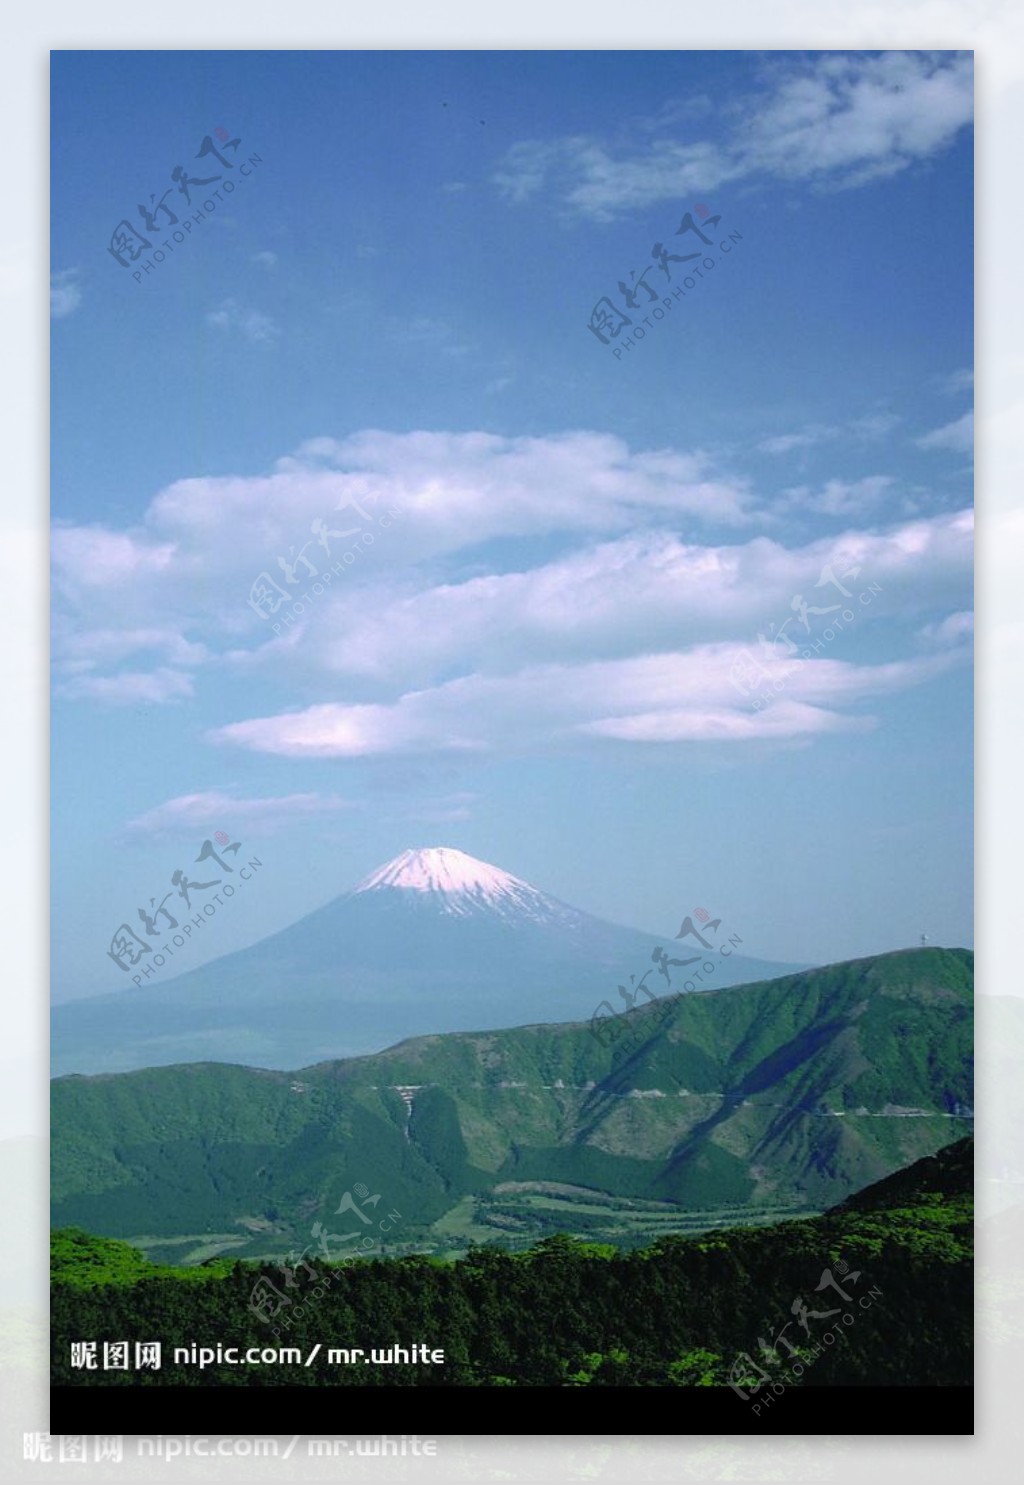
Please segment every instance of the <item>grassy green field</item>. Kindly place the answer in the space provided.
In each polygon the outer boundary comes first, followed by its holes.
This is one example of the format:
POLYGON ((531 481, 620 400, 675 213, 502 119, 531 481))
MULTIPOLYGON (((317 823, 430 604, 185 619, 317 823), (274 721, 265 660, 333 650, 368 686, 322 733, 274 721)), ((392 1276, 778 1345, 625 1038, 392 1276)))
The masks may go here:
MULTIPOLYGON (((766 1226, 776 1222, 817 1215, 810 1207, 780 1203, 747 1209, 724 1205, 686 1211, 670 1203, 620 1197, 563 1183, 525 1182, 498 1187, 491 1195, 465 1195, 429 1227, 396 1229, 385 1250, 390 1257, 420 1252, 444 1258, 459 1257, 475 1245, 498 1243, 517 1252, 546 1237, 570 1229, 580 1236, 628 1250, 674 1234, 692 1236, 718 1229, 766 1226)), ((175 1237, 133 1233, 126 1240, 155 1263, 195 1265, 216 1257, 268 1258, 280 1252, 280 1237, 272 1230, 261 1232, 196 1232, 175 1237)))

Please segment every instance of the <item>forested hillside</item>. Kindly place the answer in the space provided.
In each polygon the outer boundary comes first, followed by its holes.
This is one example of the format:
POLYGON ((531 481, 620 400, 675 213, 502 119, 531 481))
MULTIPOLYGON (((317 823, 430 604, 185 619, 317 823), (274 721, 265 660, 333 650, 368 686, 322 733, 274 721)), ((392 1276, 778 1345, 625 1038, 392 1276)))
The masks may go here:
POLYGON ((747 1392, 767 1375, 791 1385, 969 1383, 972 1372, 972 1141, 964 1140, 818 1218, 766 1228, 724 1231, 696 1239, 672 1237, 630 1254, 558 1235, 519 1255, 480 1247, 453 1264, 426 1257, 354 1260, 337 1267, 313 1259, 305 1269, 214 1260, 204 1268, 160 1271, 124 1245, 68 1231, 54 1236, 53 1347, 55 1381, 85 1385, 185 1384, 342 1386, 415 1385, 710 1386, 736 1381, 747 1392), (82 1370, 71 1366, 71 1343, 85 1337, 98 1342, 160 1340, 164 1357, 160 1371, 82 1370), (316 1366, 276 1361, 255 1365, 175 1366, 172 1347, 200 1345, 299 1347, 303 1359, 321 1342, 316 1366), (444 1364, 331 1364, 328 1347, 374 1350, 417 1343, 444 1350, 444 1364))

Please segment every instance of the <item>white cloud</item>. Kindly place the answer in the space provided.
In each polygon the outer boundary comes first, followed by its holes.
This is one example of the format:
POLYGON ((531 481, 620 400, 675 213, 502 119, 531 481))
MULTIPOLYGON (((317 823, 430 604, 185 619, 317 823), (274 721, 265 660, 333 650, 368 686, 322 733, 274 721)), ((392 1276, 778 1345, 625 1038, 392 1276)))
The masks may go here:
POLYGON ((973 390, 974 384, 974 370, 969 368, 963 368, 949 374, 935 379, 940 390, 949 395, 958 395, 964 392, 973 390))
POLYGON ((55 582, 67 594, 93 589, 123 587, 129 579, 152 580, 157 574, 169 572, 176 551, 173 544, 142 538, 135 532, 117 532, 98 527, 77 527, 65 525, 55 527, 52 542, 55 582))
POLYGON ((167 668, 159 668, 151 672, 121 672, 112 676, 100 676, 88 674, 75 675, 57 685, 56 694, 66 699, 88 699, 114 705, 162 704, 180 700, 194 695, 194 685, 190 676, 167 668))
POLYGON ((974 444, 974 414, 972 410, 960 418, 921 437, 916 440, 917 446, 926 450, 946 450, 971 454, 974 444))
MULTIPOLYGON (((402 518, 359 553, 359 570, 344 574, 349 589, 377 580, 387 569, 411 573, 417 563, 437 561, 498 538, 543 536, 563 540, 687 519, 731 523, 745 521, 749 496, 744 482, 718 475, 704 455, 665 450, 633 452, 620 439, 583 432, 545 438, 505 438, 488 434, 393 434, 371 431, 345 440, 313 439, 266 476, 181 480, 156 495, 138 525, 128 528, 57 526, 52 537, 55 603, 55 660, 63 676, 112 668, 130 655, 152 650, 156 668, 147 684, 137 663, 129 678, 81 681, 63 694, 115 700, 147 690, 153 699, 181 694, 183 684, 157 672, 168 665, 191 667, 265 643, 272 636, 247 603, 253 582, 263 570, 286 582, 277 560, 290 557, 305 577, 297 552, 320 574, 348 546, 331 532, 370 529, 367 521, 399 506, 402 518)), ((339 580, 322 605, 328 611, 345 585, 339 580)))
POLYGON ((294 758, 341 758, 501 752, 591 740, 630 742, 735 741, 804 736, 871 725, 870 718, 849 714, 846 707, 927 680, 964 656, 952 624, 942 654, 867 666, 815 655, 786 680, 780 703, 755 713, 734 682, 735 668, 755 653, 769 681, 791 664, 755 638, 775 631, 768 618, 795 620, 808 603, 808 641, 845 603, 880 622, 935 606, 959 587, 969 592, 971 516, 965 513, 903 524, 883 533, 852 532, 793 551, 760 537, 733 549, 690 547, 663 534, 621 539, 523 573, 495 574, 400 595, 377 590, 368 603, 349 596, 322 630, 321 662, 341 673, 370 674, 393 695, 391 699, 319 704, 289 714, 254 718, 215 729, 211 741, 294 758), (874 584, 868 609, 857 601, 874 584))
POLYGON ((225 789, 212 789, 173 798, 130 820, 125 827, 125 835, 150 837, 174 834, 186 829, 222 828, 232 832, 255 827, 264 831, 293 824, 298 817, 316 817, 352 807, 349 802, 335 795, 322 795, 312 792, 273 797, 247 798, 225 789))
POLYGON ((262 250, 253 255, 251 261, 269 269, 275 267, 278 261, 277 255, 273 252, 268 250, 262 250))
POLYGON ((632 452, 621 438, 583 431, 533 438, 480 433, 416 432, 398 435, 372 429, 343 440, 321 438, 308 441, 266 476, 182 479, 158 495, 148 509, 144 530, 132 535, 147 550, 168 539, 175 545, 177 574, 194 556, 209 562, 214 541, 229 543, 214 565, 245 570, 275 565, 275 554, 309 539, 311 523, 352 499, 373 511, 396 503, 404 513, 393 537, 403 561, 434 557, 498 538, 628 530, 640 524, 687 519, 736 525, 749 521, 748 508, 754 503, 746 481, 714 470, 707 455, 662 449, 632 452))
POLYGON ((741 153, 746 169, 794 180, 828 180, 835 185, 857 185, 898 172, 914 160, 925 159, 949 145, 961 129, 970 125, 973 115, 973 65, 969 53, 893 52, 872 56, 825 53, 793 75, 784 69, 775 95, 766 106, 756 103, 744 111, 747 139, 741 153))
POLYGON ((710 544, 695 537, 704 523, 748 530, 760 506, 747 483, 717 471, 705 455, 668 449, 635 452, 610 435, 579 432, 545 438, 507 438, 485 433, 399 435, 370 431, 343 440, 313 439, 265 476, 180 480, 154 498, 139 525, 124 530, 60 527, 54 532, 55 663, 66 694, 101 701, 177 699, 195 674, 258 669, 303 680, 307 696, 344 678, 351 699, 370 702, 471 672, 498 677, 532 664, 613 660, 710 641, 740 641, 790 613, 793 596, 814 587, 827 563, 882 583, 893 612, 928 616, 940 603, 969 602, 971 527, 969 512, 898 524, 881 531, 855 531, 791 548, 761 535, 710 544), (302 582, 287 591, 297 598, 313 580, 322 587, 315 604, 278 635, 247 604, 254 579, 263 571, 287 584, 276 558, 290 553, 302 582), (312 528, 364 528, 353 501, 373 516, 398 508, 400 516, 327 584, 343 543, 330 538, 328 558, 312 528), (479 547, 512 537, 505 567, 479 566, 479 547), (301 548, 316 570, 308 576, 296 555, 301 548))
POLYGON ((66 317, 80 306, 82 297, 77 268, 51 273, 50 290, 50 314, 53 319, 66 317))
POLYGON ((800 449, 811 447, 823 441, 838 436, 839 428, 813 426, 800 432, 771 436, 758 443, 757 448, 759 452, 777 455, 782 455, 800 449))
POLYGON ((796 487, 784 492, 791 507, 809 510, 823 515, 840 517, 863 516, 876 507, 883 498, 889 495, 895 482, 892 476, 874 475, 851 481, 832 479, 816 490, 806 486, 796 487))
POLYGON ((637 656, 624 660, 573 665, 532 666, 503 677, 472 675, 406 694, 390 704, 321 704, 296 712, 233 723, 212 731, 209 740, 262 753, 299 759, 356 758, 431 753, 477 754, 570 743, 588 737, 627 742, 736 742, 864 727, 871 718, 845 716, 831 707, 880 696, 932 678, 957 660, 957 652, 869 667, 823 658, 809 658, 795 674, 785 660, 764 659, 765 674, 786 676, 786 698, 757 712, 732 678, 748 652, 744 646, 701 645, 688 652, 637 656))
POLYGON ((207 324, 221 329, 237 331, 253 344, 271 344, 280 334, 279 328, 270 317, 257 310, 243 306, 229 297, 215 310, 208 313, 206 317, 207 324))
POLYGON ((831 425, 811 424, 796 432, 770 436, 764 439, 755 446, 759 452, 775 455, 784 455, 795 450, 803 450, 828 442, 832 442, 844 436, 858 443, 875 442, 893 429, 902 421, 899 416, 886 412, 878 412, 851 419, 844 423, 831 425))
POLYGON ((301 645, 322 672, 400 686, 456 671, 505 672, 538 660, 569 661, 599 657, 610 659, 714 639, 740 639, 768 630, 771 619, 791 617, 794 596, 814 590, 828 565, 838 574, 858 567, 861 587, 871 579, 883 585, 886 597, 873 605, 873 612, 911 614, 932 608, 948 591, 970 593, 972 553, 971 520, 961 515, 899 525, 883 533, 848 533, 792 549, 760 536, 735 547, 691 545, 663 532, 632 536, 591 547, 525 570, 441 583, 381 582, 368 592, 344 593, 284 650, 290 662, 301 645))
POLYGON ((494 180, 513 203, 523 201, 553 178, 560 184, 569 205, 580 213, 601 220, 609 220, 617 213, 713 186, 737 174, 715 145, 701 142, 691 146, 665 140, 654 141, 647 147, 615 160, 605 145, 589 136, 577 136, 551 142, 527 141, 511 146, 494 180))
POLYGON ((188 641, 183 635, 173 629, 85 629, 68 631, 60 625, 59 646, 62 664, 67 671, 88 671, 99 665, 115 663, 130 655, 149 652, 159 655, 170 664, 187 667, 202 664, 208 653, 204 645, 188 641))
POLYGON ((879 55, 824 53, 796 63, 789 60, 770 64, 767 94, 738 99, 721 111, 730 121, 724 140, 666 138, 664 120, 648 121, 633 146, 613 146, 589 134, 518 142, 509 149, 494 180, 510 201, 523 202, 549 186, 569 209, 597 220, 610 220, 624 212, 714 189, 729 181, 759 176, 849 189, 894 174, 944 149, 973 118, 972 60, 964 53, 891 52, 879 55))
POLYGON ((853 419, 847 426, 853 435, 867 441, 873 441, 883 437, 897 427, 902 421, 901 416, 888 412, 880 412, 853 419))
POLYGON ((942 620, 925 625, 919 632, 919 637, 929 644, 941 647, 956 645, 973 639, 974 629, 974 614, 970 611, 959 611, 948 616, 942 620))

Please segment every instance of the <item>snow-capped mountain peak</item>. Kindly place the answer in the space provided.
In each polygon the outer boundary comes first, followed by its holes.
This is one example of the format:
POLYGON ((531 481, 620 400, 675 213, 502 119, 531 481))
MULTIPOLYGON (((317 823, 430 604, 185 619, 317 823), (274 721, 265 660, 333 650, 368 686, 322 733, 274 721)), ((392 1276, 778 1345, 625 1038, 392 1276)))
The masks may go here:
POLYGON ((560 916, 561 905, 524 881, 501 869, 454 848, 433 847, 405 851, 372 873, 357 886, 354 895, 388 889, 428 895, 442 912, 462 916, 485 908, 503 914, 524 914, 533 918, 560 916))

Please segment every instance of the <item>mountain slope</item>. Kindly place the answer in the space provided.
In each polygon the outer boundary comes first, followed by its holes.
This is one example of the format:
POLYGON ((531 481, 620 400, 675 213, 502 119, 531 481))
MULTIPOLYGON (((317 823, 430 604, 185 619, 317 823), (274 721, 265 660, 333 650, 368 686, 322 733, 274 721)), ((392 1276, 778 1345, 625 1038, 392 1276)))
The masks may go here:
MULTIPOLYGON (((89 1073, 208 1060, 281 1068, 380 1049, 402 1039, 431 1032, 494 1028, 515 1023, 586 1018, 631 975, 658 978, 651 958, 659 940, 574 909, 500 869, 447 847, 403 853, 352 890, 263 941, 166 982, 154 979, 105 995, 54 1007, 52 1018, 52 1073, 89 1073)), ((712 946, 708 982, 716 987, 771 978, 796 967, 743 958, 735 949, 742 941, 725 926, 702 935, 712 946)), ((692 937, 671 949, 677 959, 698 955, 697 971, 708 957, 692 937)), ((686 985, 681 968, 672 970, 675 989, 686 985)))
POLYGON ((971 1197, 973 1193, 975 1158, 973 1137, 968 1137, 946 1146, 933 1155, 927 1156, 860 1190, 831 1209, 826 1215, 837 1215, 847 1212, 869 1212, 879 1210, 903 1209, 933 1201, 936 1196, 971 1197))
POLYGON ((306 1244, 314 1221, 330 1220, 344 1193, 362 1182, 404 1215, 390 1246, 451 1246, 504 1232, 517 1242, 565 1226, 624 1240, 674 1227, 764 1219, 769 1212, 821 1209, 962 1135, 971 1106, 972 956, 965 950, 922 949, 855 961, 746 987, 671 997, 630 1014, 631 1036, 608 1042, 578 1024, 416 1038, 377 1055, 319 1065, 294 1074, 212 1065, 149 1069, 124 1075, 59 1079, 52 1085, 53 1219, 109 1236, 181 1239, 178 1256, 222 1250, 264 1254, 306 1244))

